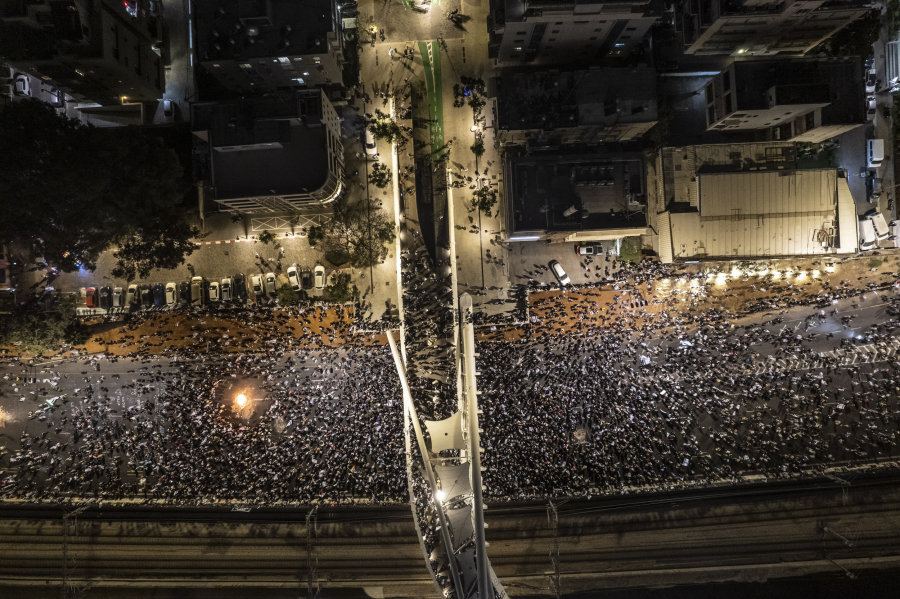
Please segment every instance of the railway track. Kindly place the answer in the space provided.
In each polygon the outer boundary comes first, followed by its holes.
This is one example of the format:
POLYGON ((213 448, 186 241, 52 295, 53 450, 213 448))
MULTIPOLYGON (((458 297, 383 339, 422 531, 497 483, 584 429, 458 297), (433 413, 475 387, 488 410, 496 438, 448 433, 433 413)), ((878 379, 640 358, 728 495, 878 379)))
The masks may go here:
MULTIPOLYGON (((655 496, 567 502, 559 508, 559 539, 562 580, 569 590, 667 584, 686 576, 723 580, 750 575, 766 577, 829 570, 900 566, 900 476, 881 472, 844 487, 832 481, 801 481, 655 496)), ((67 547, 69 581, 108 587, 305 587, 308 580, 306 510, 261 510, 242 513, 210 508, 92 507, 70 520, 67 547)), ((310 546, 317 565, 314 578, 325 587, 379 587, 385 596, 432 596, 433 586, 424 565, 408 508, 403 506, 383 508, 320 508, 315 529, 311 529, 310 546)), ((63 525, 59 506, 7 505, 0 509, 0 586, 58 586, 62 579, 63 525)), ((491 560, 495 571, 514 594, 546 592, 551 568, 548 552, 552 537, 544 503, 498 505, 486 512, 491 560)))

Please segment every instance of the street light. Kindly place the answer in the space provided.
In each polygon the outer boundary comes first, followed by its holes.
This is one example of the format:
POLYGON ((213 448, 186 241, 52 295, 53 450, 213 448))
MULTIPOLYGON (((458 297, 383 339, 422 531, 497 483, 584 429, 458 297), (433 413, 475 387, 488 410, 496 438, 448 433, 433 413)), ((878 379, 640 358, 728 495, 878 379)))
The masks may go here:
POLYGON ((242 408, 244 407, 247 401, 247 397, 243 394, 239 394, 236 399, 236 401, 239 407, 242 408))
POLYGON ((470 129, 471 132, 476 132, 478 128, 477 125, 473 125, 470 129))

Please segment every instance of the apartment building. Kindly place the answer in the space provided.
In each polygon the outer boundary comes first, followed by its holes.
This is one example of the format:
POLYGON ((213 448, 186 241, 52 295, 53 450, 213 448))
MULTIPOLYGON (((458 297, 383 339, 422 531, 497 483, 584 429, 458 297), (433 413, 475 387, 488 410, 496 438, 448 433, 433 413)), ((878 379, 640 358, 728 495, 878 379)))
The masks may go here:
POLYGON ((626 57, 639 47, 652 25, 658 21, 660 12, 645 0, 626 0, 621 2, 572 0, 566 1, 540 0, 491 0, 489 55, 497 61, 498 66, 512 66, 526 64, 548 65, 561 64, 571 65, 586 64, 605 58, 613 59, 626 57))
POLYGON ((748 56, 802 56, 847 25, 871 10, 863 0, 684 0, 676 7, 676 25, 684 34, 685 54, 748 56))

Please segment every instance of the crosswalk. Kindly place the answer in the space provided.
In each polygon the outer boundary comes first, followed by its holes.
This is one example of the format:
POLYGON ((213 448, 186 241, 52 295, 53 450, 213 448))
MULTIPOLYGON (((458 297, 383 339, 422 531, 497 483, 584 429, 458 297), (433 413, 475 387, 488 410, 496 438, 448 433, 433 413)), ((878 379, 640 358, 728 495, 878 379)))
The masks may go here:
POLYGON ((809 355, 776 359, 765 358, 757 360, 748 368, 756 374, 778 370, 802 371, 822 368, 828 365, 843 367, 847 367, 859 364, 882 362, 893 359, 900 345, 900 339, 891 339, 893 340, 816 353, 816 355, 809 355))

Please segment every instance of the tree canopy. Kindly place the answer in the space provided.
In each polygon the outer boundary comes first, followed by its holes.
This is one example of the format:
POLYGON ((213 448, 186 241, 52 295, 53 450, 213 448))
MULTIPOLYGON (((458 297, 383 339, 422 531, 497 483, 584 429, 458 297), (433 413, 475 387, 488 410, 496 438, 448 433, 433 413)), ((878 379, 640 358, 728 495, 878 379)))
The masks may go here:
POLYGON ((49 263, 68 273, 83 267, 94 271, 100 252, 117 247, 119 275, 125 276, 148 272, 153 268, 171 268, 181 263, 197 246, 189 241, 199 231, 187 223, 185 199, 189 186, 184 179, 184 169, 174 151, 165 147, 159 138, 138 127, 98 129, 58 115, 53 107, 35 99, 10 104, 0 115, 0 145, 4 158, 4 168, 0 170, 0 196, 6 199, 0 226, 0 239, 30 246, 49 263))
POLYGON ((480 78, 476 78, 465 76, 460 76, 460 83, 454 85, 453 90, 455 107, 461 107, 468 104, 476 117, 481 113, 481 109, 485 106, 486 102, 484 98, 486 94, 486 89, 485 82, 480 78))
POLYGON ((394 222, 388 219, 384 211, 365 200, 350 204, 346 197, 342 197, 333 204, 333 215, 325 222, 310 228, 308 240, 312 247, 316 247, 331 255, 330 261, 337 264, 347 261, 357 268, 362 268, 377 265, 386 259, 388 252, 388 245, 395 241, 394 222))
POLYGON ((486 216, 488 217, 492 216, 492 210, 497 201, 497 191, 486 185, 477 190, 473 195, 472 205, 486 216))
POLYGON ((57 350, 61 341, 75 345, 85 344, 89 337, 88 332, 76 317, 76 298, 72 295, 58 295, 56 308, 46 311, 42 310, 37 304, 33 303, 18 307, 13 314, 0 317, 0 345, 21 344, 20 349, 27 353, 37 355, 57 350))
POLYGON ((351 278, 350 274, 343 272, 337 272, 331 276, 329 284, 325 286, 324 292, 326 297, 331 301, 343 303, 358 296, 359 292, 355 284, 351 285, 351 278))
POLYGON ((372 170, 369 174, 368 177, 369 182, 376 186, 377 188, 382 189, 386 188, 390 183, 392 179, 392 174, 390 170, 387 166, 381 163, 376 163, 372 165, 372 170))
POLYGON ((401 127, 387 114, 377 109, 375 111, 375 119, 369 123, 368 128, 375 139, 384 141, 390 143, 401 142, 404 138, 401 127))

